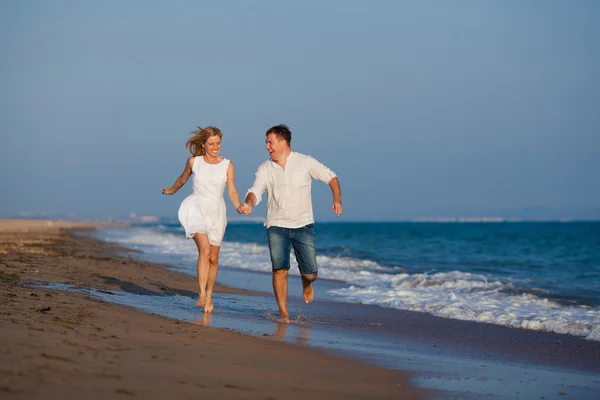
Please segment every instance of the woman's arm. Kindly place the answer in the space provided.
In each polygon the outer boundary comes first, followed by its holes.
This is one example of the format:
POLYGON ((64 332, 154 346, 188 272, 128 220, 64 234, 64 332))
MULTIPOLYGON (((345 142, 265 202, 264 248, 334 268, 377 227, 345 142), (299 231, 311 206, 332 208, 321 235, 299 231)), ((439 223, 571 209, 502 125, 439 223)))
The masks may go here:
POLYGON ((161 193, 168 195, 172 195, 176 193, 181 187, 185 185, 190 176, 192 172, 192 168, 194 163, 195 157, 190 157, 187 161, 184 170, 180 176, 179 176, 174 184, 171 188, 163 188, 161 193))
POLYGON ((234 166, 232 162, 230 161, 227 172, 227 184, 228 196, 231 202, 236 209, 239 208, 241 203, 240 198, 235 186, 235 175, 234 166))

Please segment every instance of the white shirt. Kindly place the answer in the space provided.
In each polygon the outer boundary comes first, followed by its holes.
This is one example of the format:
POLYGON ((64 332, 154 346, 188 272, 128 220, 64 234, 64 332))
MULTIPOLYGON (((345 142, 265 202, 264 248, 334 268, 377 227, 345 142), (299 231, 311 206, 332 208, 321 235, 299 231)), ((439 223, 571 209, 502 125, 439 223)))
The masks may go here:
POLYGON ((311 191, 312 177, 327 184, 337 175, 312 157, 292 151, 288 156, 284 169, 270 159, 259 166, 255 175, 254 185, 247 191, 253 193, 256 197, 256 206, 262 201, 262 194, 266 191, 268 195, 267 214, 265 227, 277 226, 287 228, 299 228, 314 222, 312 206, 311 191))

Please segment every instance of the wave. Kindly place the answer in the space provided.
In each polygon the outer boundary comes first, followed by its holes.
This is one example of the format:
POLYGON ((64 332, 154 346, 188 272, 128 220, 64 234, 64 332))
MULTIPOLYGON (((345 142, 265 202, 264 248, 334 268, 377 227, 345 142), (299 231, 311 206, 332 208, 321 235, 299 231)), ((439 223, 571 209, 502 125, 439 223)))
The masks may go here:
POLYGON ((587 339, 600 341, 600 314, 597 308, 585 305, 564 305, 531 293, 524 292, 514 295, 509 294, 515 287, 511 284, 494 280, 490 281, 484 276, 456 271, 446 273, 422 274, 407 274, 392 276, 377 276, 365 285, 352 285, 347 288, 334 290, 330 292, 348 301, 419 312, 424 312, 440 317, 496 324, 511 327, 552 332, 586 337, 587 339))
MULTIPOLYGON (((500 280, 492 275, 456 271, 444 272, 408 273, 401 268, 381 265, 372 260, 341 256, 317 255, 320 278, 340 281, 349 284, 346 288, 331 290, 330 294, 337 297, 342 301, 376 305, 397 309, 428 313, 440 317, 496 324, 505 326, 580 336, 600 342, 600 313, 597 307, 577 304, 565 304, 551 299, 544 291, 531 287, 524 290, 526 282, 500 280)), ((128 230, 107 230, 105 239, 143 251, 151 258, 162 257, 161 262, 176 263, 189 267, 184 272, 195 274, 196 247, 179 232, 171 229, 132 228, 128 230)), ((223 267, 270 273, 271 267, 268 246, 257 243, 223 242, 220 254, 220 263, 223 267)), ((291 256, 292 264, 290 274, 298 275, 295 259, 291 256)))

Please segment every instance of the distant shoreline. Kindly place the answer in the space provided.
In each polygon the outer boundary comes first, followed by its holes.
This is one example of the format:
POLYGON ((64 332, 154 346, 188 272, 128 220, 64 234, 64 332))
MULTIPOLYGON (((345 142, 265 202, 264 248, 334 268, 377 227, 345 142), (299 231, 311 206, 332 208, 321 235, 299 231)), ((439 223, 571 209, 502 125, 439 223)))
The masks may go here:
MULTIPOLYGON (((494 217, 444 217, 436 218, 422 217, 424 218, 381 220, 359 220, 337 219, 316 219, 315 223, 356 223, 407 224, 411 223, 420 224, 428 223, 443 224, 504 224, 508 223, 512 224, 525 223, 559 223, 563 224, 574 223, 600 223, 600 218, 591 218, 585 219, 571 218, 549 219, 526 219, 494 217)), ((168 217, 147 217, 143 220, 134 220, 110 218, 105 219, 85 218, 77 218, 67 219, 63 217, 57 217, 47 216, 43 219, 48 222, 77 224, 105 228, 125 228, 134 226, 138 226, 162 224, 175 224, 179 222, 176 219, 168 217)), ((228 223, 237 224, 264 224, 264 218, 260 217, 249 218, 241 217, 228 218, 228 223)), ((39 218, 0 217, 0 221, 37 221, 39 218)))

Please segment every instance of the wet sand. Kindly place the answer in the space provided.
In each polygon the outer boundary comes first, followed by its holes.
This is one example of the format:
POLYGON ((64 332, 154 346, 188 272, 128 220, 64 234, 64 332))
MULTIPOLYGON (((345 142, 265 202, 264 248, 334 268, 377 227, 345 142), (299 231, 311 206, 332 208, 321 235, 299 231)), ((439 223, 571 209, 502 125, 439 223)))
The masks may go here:
MULTIPOLYGON (((196 297, 196 279, 167 269, 160 265, 135 260, 125 249, 85 237, 73 236, 69 231, 95 229, 93 225, 79 224, 0 220, 0 392, 2 398, 117 398, 123 396, 145 398, 196 398, 200 397, 254 399, 419 399, 431 394, 408 385, 409 374, 365 365, 311 348, 247 336, 198 324, 178 321, 97 300, 86 295, 47 289, 34 283, 61 283, 76 287, 95 288, 105 292, 118 291, 140 294, 178 294, 196 297)), ((226 295, 262 296, 262 293, 229 288, 218 285, 214 292, 226 295)))

